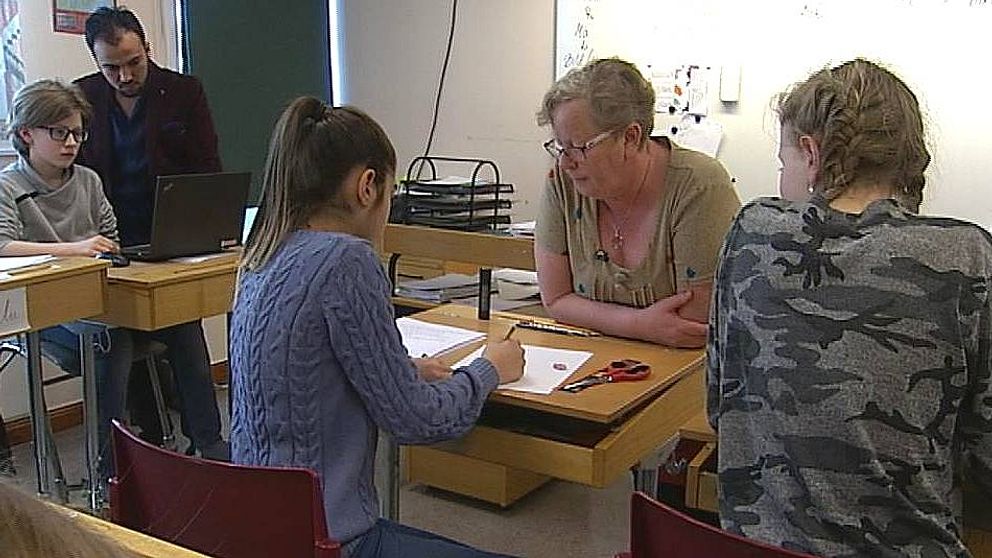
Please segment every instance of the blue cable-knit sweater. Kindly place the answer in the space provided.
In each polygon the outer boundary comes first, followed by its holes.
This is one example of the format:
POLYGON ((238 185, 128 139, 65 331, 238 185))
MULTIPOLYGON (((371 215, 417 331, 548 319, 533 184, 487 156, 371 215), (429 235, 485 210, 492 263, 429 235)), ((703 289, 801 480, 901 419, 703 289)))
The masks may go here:
POLYGON ((402 345, 390 301, 390 287, 377 256, 368 242, 350 235, 299 230, 290 235, 269 262, 258 271, 242 274, 232 321, 230 361, 234 378, 233 412, 231 438, 233 461, 243 464, 297 466, 313 469, 320 475, 330 536, 345 543, 371 529, 379 515, 377 496, 373 478, 378 427, 403 444, 429 443, 461 436, 473 426, 489 393, 498 385, 498 375, 490 362, 479 358, 447 380, 429 383, 421 379, 402 345))

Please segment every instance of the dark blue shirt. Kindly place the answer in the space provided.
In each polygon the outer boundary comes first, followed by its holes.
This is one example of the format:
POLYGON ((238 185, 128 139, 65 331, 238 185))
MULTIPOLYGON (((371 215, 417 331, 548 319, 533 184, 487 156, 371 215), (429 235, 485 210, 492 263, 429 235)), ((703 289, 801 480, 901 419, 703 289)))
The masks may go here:
POLYGON ((153 187, 148 175, 148 160, 146 138, 145 104, 143 96, 138 101, 130 119, 116 102, 112 102, 110 114, 113 147, 115 156, 113 173, 115 178, 110 200, 115 210, 122 246, 128 246, 149 243, 154 201, 153 187))

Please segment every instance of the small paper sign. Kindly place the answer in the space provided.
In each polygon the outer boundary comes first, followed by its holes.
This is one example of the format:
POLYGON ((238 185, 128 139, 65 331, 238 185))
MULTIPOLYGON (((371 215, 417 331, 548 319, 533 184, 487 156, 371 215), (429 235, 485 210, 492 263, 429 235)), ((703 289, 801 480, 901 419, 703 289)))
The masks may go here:
POLYGON ((14 334, 26 331, 30 328, 27 312, 26 290, 23 287, 14 289, 4 290, 0 291, 0 337, 14 334))

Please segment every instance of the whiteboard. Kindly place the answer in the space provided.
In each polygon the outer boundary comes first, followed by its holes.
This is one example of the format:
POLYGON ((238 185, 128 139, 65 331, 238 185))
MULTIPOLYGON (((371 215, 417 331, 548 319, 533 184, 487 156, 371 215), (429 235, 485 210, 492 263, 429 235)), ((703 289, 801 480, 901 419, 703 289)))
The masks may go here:
MULTIPOLYGON (((777 194, 776 123, 770 106, 774 96, 814 70, 860 56, 883 63, 903 78, 919 97, 928 123, 930 149, 934 157, 924 195, 924 212, 962 217, 992 229, 992 204, 987 193, 992 172, 992 158, 986 155, 992 123, 992 110, 986 97, 992 86, 985 55, 992 23, 992 1, 988 0, 717 0, 557 0, 555 36, 555 77, 591 58, 618 56, 636 63, 646 75, 656 68, 688 64, 711 68, 707 118, 719 123, 725 130, 718 157, 736 179, 742 199, 777 194), (737 103, 720 103, 718 95, 720 67, 740 67, 740 97, 737 103)), ((660 115, 655 130, 666 131, 665 117, 660 115)))

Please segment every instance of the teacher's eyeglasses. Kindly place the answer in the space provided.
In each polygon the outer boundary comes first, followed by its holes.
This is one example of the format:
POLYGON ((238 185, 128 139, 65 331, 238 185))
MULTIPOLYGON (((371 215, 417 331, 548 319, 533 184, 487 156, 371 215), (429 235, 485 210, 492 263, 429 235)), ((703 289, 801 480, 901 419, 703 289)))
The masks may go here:
POLYGON ((52 140, 61 142, 65 142, 70 134, 78 144, 84 142, 88 139, 88 131, 81 128, 71 129, 66 127, 56 126, 41 126, 38 128, 47 130, 52 140))
POLYGON ((601 143, 616 133, 617 130, 610 130, 601 133, 579 146, 572 145, 564 146, 558 142, 558 140, 553 138, 543 144, 544 149, 555 159, 559 159, 566 155, 574 161, 581 161, 586 159, 588 151, 601 143))

